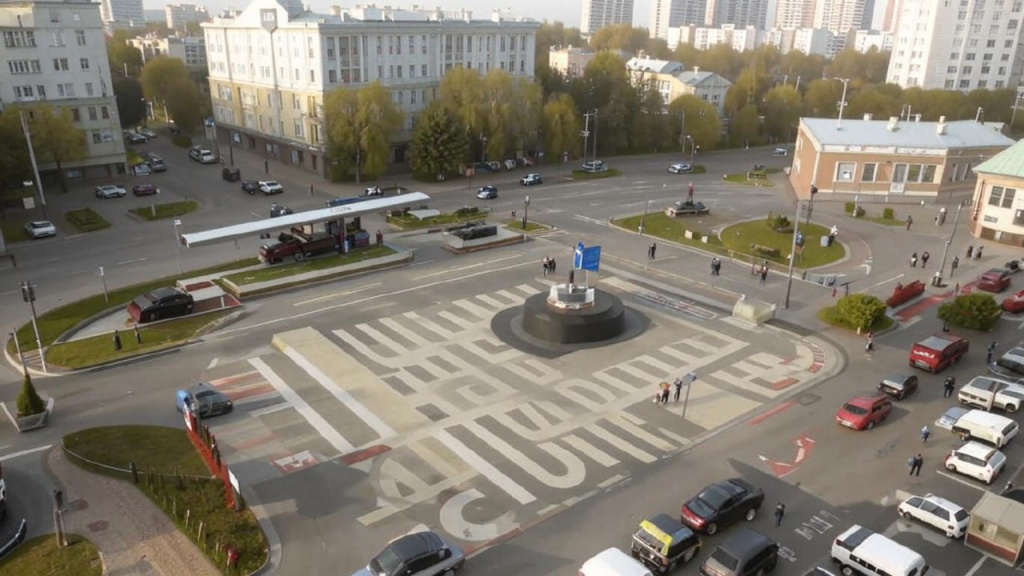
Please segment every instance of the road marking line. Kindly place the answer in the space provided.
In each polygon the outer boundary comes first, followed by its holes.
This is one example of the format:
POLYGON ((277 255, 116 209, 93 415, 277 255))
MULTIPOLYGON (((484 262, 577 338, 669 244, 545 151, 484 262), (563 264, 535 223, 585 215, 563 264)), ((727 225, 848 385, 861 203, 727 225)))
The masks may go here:
POLYGON ((427 260, 419 261, 409 265, 410 269, 412 267, 416 267, 425 265, 437 261, 434 259, 429 259, 431 260, 427 260))
POLYGON ((292 405, 315 430, 339 452, 343 454, 353 451, 355 447, 348 441, 287 384, 260 358, 250 358, 249 363, 259 371, 268 382, 275 388, 285 401, 292 405))
POLYGON ((381 283, 376 283, 354 288, 349 290, 322 296, 302 301, 297 302, 292 305, 296 307, 325 300, 356 293, 372 288, 381 286, 381 283))
POLYGON ((498 262, 521 258, 521 254, 517 254, 495 259, 460 267, 450 268, 440 271, 415 277, 412 277, 414 281, 441 275, 480 267, 498 262))
POLYGON ((292 406, 287 402, 280 402, 280 403, 249 412, 248 415, 253 418, 258 418, 290 408, 292 406))
POLYGON ((66 276, 70 277, 95 271, 90 269, 91 270, 83 270, 72 272, 67 273, 66 276))
POLYGON ((949 473, 941 469, 936 470, 937 474, 941 475, 949 479, 959 483, 963 485, 983 492, 988 491, 986 487, 979 486, 971 482, 969 482, 953 474, 949 473))
POLYGON ((973 576, 981 567, 983 563, 987 560, 988 556, 982 556, 969 570, 964 576, 973 576))
POLYGON ((523 505, 529 504, 536 501, 536 497, 509 477, 500 471, 474 451, 453 436, 446 430, 440 430, 433 435, 453 452, 462 459, 474 469, 523 505))
POLYGON ((140 262, 146 261, 149 259, 146 257, 141 257, 143 258, 132 259, 116 263, 116 265, 123 265, 140 262))
POLYGON ((564 442, 586 456, 605 467, 610 467, 620 464, 618 460, 579 437, 572 434, 570 434, 560 439, 564 442))
POLYGON ((219 361, 219 358, 213 358, 207 367, 207 371, 216 367, 219 361))
POLYGON ((0 456, 0 461, 5 461, 30 454, 47 450, 51 448, 53 444, 47 444, 47 445, 29 449, 13 453, 0 456))
POLYGON ((595 423, 582 427, 586 431, 617 449, 635 458, 646 465, 657 461, 657 458, 643 450, 617 436, 595 423))

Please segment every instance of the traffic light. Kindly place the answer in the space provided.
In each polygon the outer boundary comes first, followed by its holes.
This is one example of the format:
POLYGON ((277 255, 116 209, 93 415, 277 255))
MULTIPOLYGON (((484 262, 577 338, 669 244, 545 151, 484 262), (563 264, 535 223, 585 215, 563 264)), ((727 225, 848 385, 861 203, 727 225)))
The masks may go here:
POLYGON ((810 194, 812 197, 818 193, 818 188, 813 183, 810 187, 810 194))
POLYGON ((23 298, 23 301, 27 303, 35 301, 35 294, 34 290, 35 286, 27 282, 20 284, 20 286, 23 298))

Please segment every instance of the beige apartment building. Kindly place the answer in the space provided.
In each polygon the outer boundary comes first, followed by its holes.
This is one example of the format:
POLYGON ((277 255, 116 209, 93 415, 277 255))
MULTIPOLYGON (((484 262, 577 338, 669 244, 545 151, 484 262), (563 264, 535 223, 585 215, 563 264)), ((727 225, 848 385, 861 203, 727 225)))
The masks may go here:
POLYGON ((809 198, 811 184, 817 186, 820 195, 839 194, 869 196, 934 198, 942 195, 973 190, 976 182, 975 167, 1010 147, 1014 142, 993 126, 969 120, 947 122, 944 117, 937 122, 903 122, 894 117, 887 120, 875 120, 868 115, 861 119, 801 118, 789 178, 798 198, 809 198))
POLYGON ((1024 246, 1024 141, 1015 144, 1009 148, 978 165, 975 169, 977 177, 969 221, 969 228, 973 236, 1016 246, 1024 246))

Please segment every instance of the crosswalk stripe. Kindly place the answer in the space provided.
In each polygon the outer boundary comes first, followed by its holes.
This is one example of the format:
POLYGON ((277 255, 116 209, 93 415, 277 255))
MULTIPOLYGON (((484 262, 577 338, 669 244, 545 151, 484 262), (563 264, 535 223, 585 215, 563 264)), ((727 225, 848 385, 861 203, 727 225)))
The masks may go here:
POLYGON ((468 321, 446 310, 438 313, 438 317, 445 319, 461 329, 457 332, 451 332, 450 340, 456 338, 465 332, 467 328, 473 324, 473 322, 468 321))
POLYGON ((415 312, 408 312, 404 316, 411 320, 424 329, 439 336, 440 340, 445 341, 451 340, 454 334, 454 333, 443 327, 431 320, 424 318, 415 312))
POLYGON ((743 378, 737 377, 727 372, 721 370, 711 374, 711 378, 716 379, 735 387, 769 399, 776 397, 783 391, 781 390, 777 391, 761 386, 754 384, 743 378))
POLYGON ((683 362, 685 366, 689 366, 698 365, 699 359, 694 356, 681 351, 675 348, 670 344, 659 349, 662 353, 677 359, 683 362))
POLYGON ((507 290, 503 289, 494 293, 494 296, 498 296, 508 301, 508 305, 513 305, 520 304, 526 299, 522 297, 514 294, 507 290))
POLYGON ((651 366, 665 375, 668 375, 677 370, 678 367, 662 362, 647 354, 635 358, 632 362, 639 362, 651 366))
POLYGON ((656 457, 610 432, 595 423, 584 427, 586 431, 624 453, 637 459, 646 464, 657 461, 656 457))
POLYGON ((536 497, 524 488, 491 464, 474 451, 453 436, 446 429, 435 432, 434 436, 443 444, 496 486, 504 491, 511 497, 523 505, 529 504, 536 501, 536 497))
POLYGON ((593 374, 592 377, 603 382, 612 387, 621 391, 631 394, 637 390, 636 388, 604 371, 600 371, 593 374))
POLYGON ((477 318, 481 321, 485 321, 493 316, 493 312, 490 311, 483 307, 482 307, 467 299, 454 300, 453 304, 477 318))
POLYGON ((391 338, 367 323, 356 324, 355 328, 370 337, 374 344, 382 345, 391 351, 394 356, 401 356, 407 353, 408 349, 391 338))
POLYGON ((563 441, 578 451, 599 464, 606 467, 613 467, 621 462, 593 445, 585 440, 573 434, 569 434, 562 438, 563 441))
POLYGON ((486 294, 480 294, 476 296, 476 299, 482 301, 495 311, 505 309, 509 306, 490 296, 486 294))
POLYGON ((566 471, 564 475, 557 475, 547 470, 520 451, 485 427, 474 421, 470 421, 462 424, 465 429, 500 453, 534 478, 553 488, 569 489, 580 485, 585 478, 586 468, 576 455, 553 443, 547 442, 537 444, 536 447, 545 452, 565 467, 566 471))
POLYGON ((380 323, 389 329, 411 342, 418 347, 425 347, 433 344, 412 330, 402 325, 393 318, 389 317, 384 317, 379 319, 380 323))
POLYGON ((675 448, 671 443, 665 441, 637 425, 629 421, 621 415, 617 414, 607 416, 607 421, 633 436, 662 451, 669 451, 675 448))

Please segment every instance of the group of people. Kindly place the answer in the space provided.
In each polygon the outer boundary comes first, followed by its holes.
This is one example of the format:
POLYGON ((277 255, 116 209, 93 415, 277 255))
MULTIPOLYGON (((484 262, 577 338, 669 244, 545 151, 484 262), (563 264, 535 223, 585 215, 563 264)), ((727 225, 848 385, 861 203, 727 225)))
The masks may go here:
POLYGON ((546 256, 542 259, 543 275, 546 276, 555 273, 556 269, 556 263, 554 259, 546 256))
POLYGON ((713 257, 711 263, 711 276, 720 276, 720 272, 722 263, 720 259, 716 257, 713 257))
POLYGON ((760 285, 765 285, 766 281, 769 271, 769 262, 766 258, 759 267, 755 266, 752 270, 752 274, 758 276, 760 285))
POLYGON ((977 259, 981 259, 982 255, 983 246, 979 246, 976 250, 973 245, 969 245, 966 254, 968 259, 972 258, 977 259))
MULTIPOLYGON (((930 258, 929 252, 925 251, 920 255, 920 260, 922 265, 922 269, 926 267, 927 263, 930 258)), ((918 253, 914 252, 910 259, 911 266, 916 268, 919 258, 918 253)))

